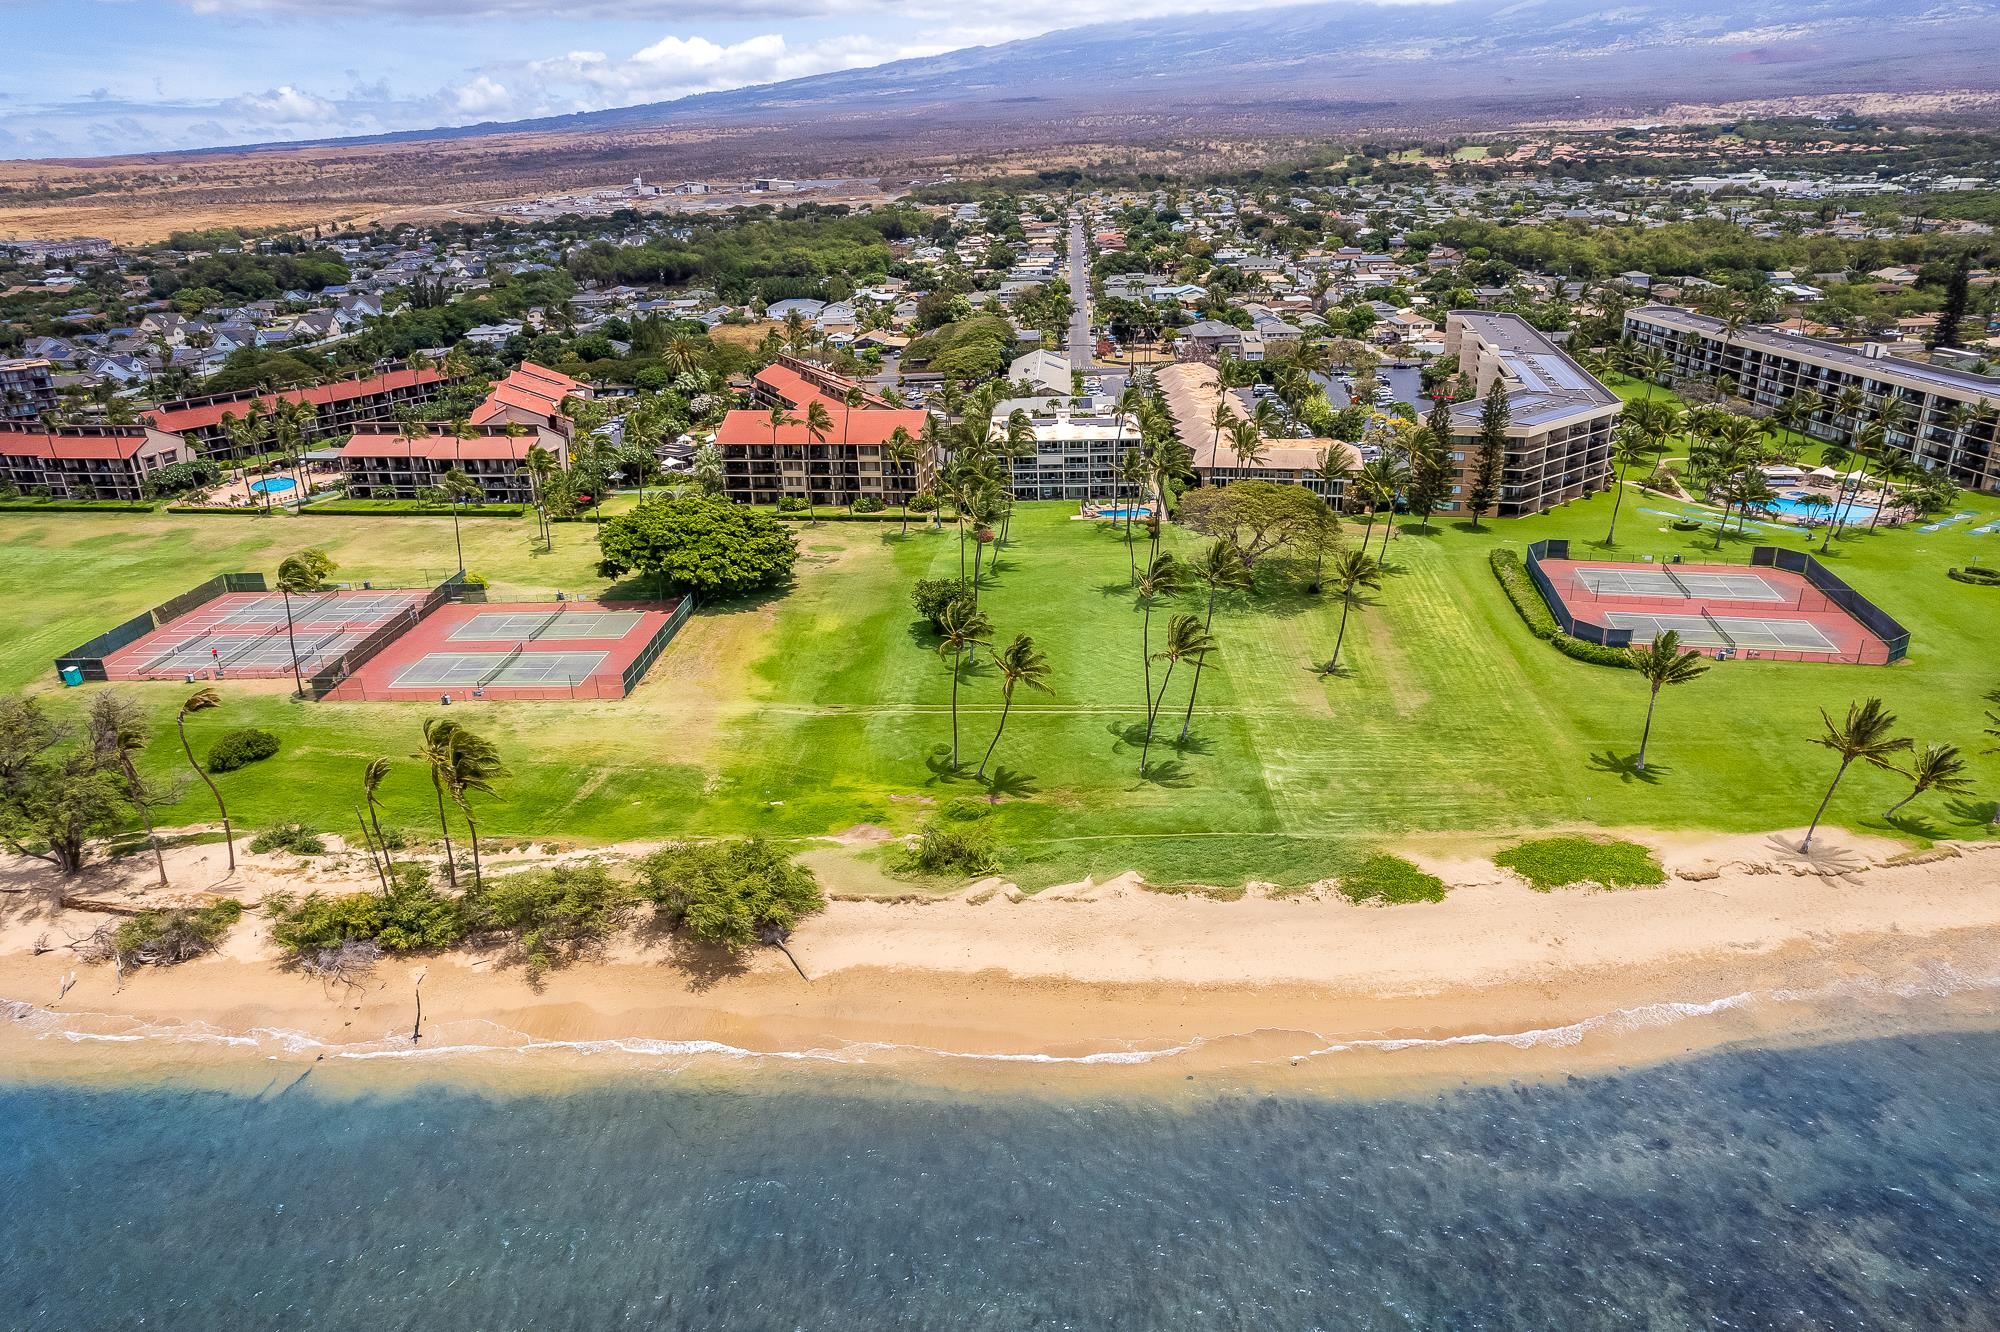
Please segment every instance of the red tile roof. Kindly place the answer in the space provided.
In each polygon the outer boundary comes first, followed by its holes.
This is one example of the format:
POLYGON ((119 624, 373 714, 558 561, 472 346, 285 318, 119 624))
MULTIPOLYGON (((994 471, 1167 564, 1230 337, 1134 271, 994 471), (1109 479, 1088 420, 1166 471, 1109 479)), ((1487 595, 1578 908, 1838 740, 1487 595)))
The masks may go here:
POLYGON ((225 413, 242 418, 255 403, 267 411, 273 410, 279 401, 307 401, 323 407, 443 381, 444 377, 440 370, 427 368, 419 370, 397 370, 373 377, 284 390, 276 394, 249 395, 213 402, 153 411, 145 414, 157 428, 169 431, 183 431, 216 427, 225 413))
POLYGON ((524 362, 521 367, 495 383, 488 396, 473 412, 471 418, 475 424, 483 424, 497 418, 510 408, 547 416, 559 415, 564 399, 581 391, 583 386, 579 381, 532 363, 524 362))
MULTIPOLYGON (((928 414, 920 409, 855 410, 851 413, 835 403, 827 403, 832 423, 823 442, 828 444, 877 445, 885 443, 899 426, 915 438, 922 433, 928 414)), ((774 442, 769 410, 744 409, 727 412, 717 432, 718 445, 769 445, 774 442)), ((802 412, 777 431, 777 444, 803 444, 821 442, 807 438, 802 412)))
MULTIPOLYGON (((104 431, 75 432, 13 431, 0 432, 0 456, 31 457, 45 459, 131 459, 154 443, 154 439, 142 430, 115 427, 104 431)), ((158 452, 166 452, 182 446, 178 438, 154 444, 158 452)))
POLYGON ((481 435, 468 439, 459 439, 449 434, 425 435, 412 439, 393 432, 357 432, 338 452, 358 458, 375 457, 418 457, 442 461, 504 459, 525 460, 528 451, 542 440, 533 433, 512 437, 500 434, 481 435))

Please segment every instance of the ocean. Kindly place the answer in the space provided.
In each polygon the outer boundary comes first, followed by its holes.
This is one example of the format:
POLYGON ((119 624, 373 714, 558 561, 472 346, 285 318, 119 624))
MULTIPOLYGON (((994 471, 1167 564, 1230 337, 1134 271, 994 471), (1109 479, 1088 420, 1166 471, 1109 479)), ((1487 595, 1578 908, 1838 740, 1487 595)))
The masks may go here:
POLYGON ((497 1091, 449 1081, 383 1083, 286 1066, 264 1087, 0 1081, 0 1329, 815 1329, 1989 1329, 2000 1320, 2000 1036, 1973 1031, 1778 1049, 1730 1048, 1638 1070, 1367 1097, 1210 1091, 1194 1080, 1170 1095, 971 1091, 755 1067, 721 1080, 636 1073, 555 1089, 497 1091))

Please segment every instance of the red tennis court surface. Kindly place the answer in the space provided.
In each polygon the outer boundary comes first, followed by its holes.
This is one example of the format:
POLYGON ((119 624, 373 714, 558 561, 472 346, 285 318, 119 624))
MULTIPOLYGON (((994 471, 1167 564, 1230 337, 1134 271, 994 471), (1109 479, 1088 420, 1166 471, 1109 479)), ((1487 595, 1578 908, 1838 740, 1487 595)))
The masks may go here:
POLYGON ((447 695, 453 700, 620 699, 630 691, 693 608, 688 603, 609 603, 564 601, 508 604, 452 603, 441 606, 366 662, 323 697, 332 701, 436 701, 447 695))
POLYGON ((1713 656, 1752 659, 1845 661, 1860 664, 1887 664, 1891 659, 1889 645, 1842 609, 1802 574, 1769 566, 1597 562, 1543 558, 1540 567, 1563 604, 1552 609, 1591 624, 1631 631, 1633 644, 1646 644, 1669 629, 1678 633, 1682 644, 1713 656))
POLYGON ((276 592, 240 592, 220 594, 103 658, 106 679, 161 679, 193 675, 199 678, 273 678, 293 675, 295 646, 297 670, 308 676, 367 637, 402 618, 415 625, 426 594, 423 590, 351 590, 291 596, 289 635, 285 596, 276 592))

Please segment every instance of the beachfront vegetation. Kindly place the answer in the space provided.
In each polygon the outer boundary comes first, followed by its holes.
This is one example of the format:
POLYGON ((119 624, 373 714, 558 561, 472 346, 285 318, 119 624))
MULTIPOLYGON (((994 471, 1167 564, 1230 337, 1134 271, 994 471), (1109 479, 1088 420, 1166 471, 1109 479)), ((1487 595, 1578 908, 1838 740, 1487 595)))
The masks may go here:
POLYGON ((213 951, 241 917, 243 906, 234 899, 224 898, 203 906, 148 910, 126 918, 110 931, 108 939, 96 949, 84 948, 85 956, 100 956, 123 967, 175 965, 213 951))
POLYGON ((1580 836, 1563 836, 1526 840, 1495 855, 1495 863, 1522 876, 1538 892, 1579 885, 1615 888, 1658 885, 1666 880, 1664 871, 1649 849, 1635 842, 1580 836))
MULTIPOLYGON (((1806 733, 1823 707, 1837 717, 1865 687, 1927 740, 1972 748, 1995 676, 1980 590, 1939 576, 1947 566, 1990 563, 2000 503, 1964 496, 1966 518, 1933 531, 1855 529, 1833 539, 1827 565, 1914 631, 1910 660, 1888 668, 1741 660, 1715 666, 1672 712, 1672 746, 1636 774, 1632 677, 1548 652, 1497 587, 1488 555, 1551 536, 1589 548, 1604 537, 1614 497, 1604 494, 1534 519, 1399 523, 1384 566, 1381 604, 1351 620, 1339 678, 1309 672, 1338 636, 1336 598, 1311 593, 1312 560, 1279 547, 1254 563, 1249 586, 1214 590, 1215 632, 1186 739, 1161 724, 1144 780, 1135 771, 1161 667, 1130 570, 1150 553, 1149 531, 1075 519, 1074 505, 1021 503, 978 563, 979 605, 1001 646, 1024 632, 1057 669, 1057 695, 1018 690, 986 781, 942 758, 956 685, 960 724, 984 749, 1006 703, 989 650, 952 673, 910 591, 921 578, 971 586, 975 552, 955 526, 830 525, 800 535, 795 574, 781 596, 701 610, 627 700, 481 704, 465 720, 506 755, 505 800, 480 807, 480 835, 587 843, 651 837, 763 835, 787 850, 865 822, 909 835, 954 796, 979 796, 992 863, 1026 889, 1135 869, 1154 882, 1307 884, 1338 876, 1405 835, 1449 831, 1494 838, 1561 824, 1736 832, 1796 826, 1831 775, 1806 733)), ((227 706, 182 708, 185 685, 118 685, 141 706, 152 740, 134 757, 139 775, 168 789, 153 813, 163 828, 215 823, 224 812, 254 830, 296 820, 320 830, 351 829, 369 760, 408 752, 426 710, 410 704, 292 702, 265 682, 229 681, 204 692, 227 706), (256 725, 283 737, 279 755, 214 781, 222 806, 180 766, 177 718, 197 754, 230 726, 256 725)), ((299 545, 285 518, 221 526, 165 515, 7 516, 11 576, 0 587, 0 616, 18 630, 0 642, 0 685, 33 693, 51 717, 77 719, 96 688, 55 691, 49 661, 107 627, 219 570, 271 570, 299 545)), ((496 601, 604 592, 589 528, 557 527, 552 551, 529 518, 464 525, 467 562, 488 574, 496 601)), ((352 577, 391 586, 432 583, 454 566, 450 520, 334 518, 315 520, 311 537, 352 577)), ((1848 775, 1827 805, 1828 821, 1920 839, 1989 835, 1992 800, 1937 792, 1881 822, 1909 779, 1871 768, 1848 775)), ((391 843, 439 838, 425 765, 397 760, 378 778, 368 815, 391 843)), ((1715 535, 1671 530, 1686 504, 1636 492, 1624 500, 1619 553, 1704 556, 1715 535)), ((880 882, 876 855, 846 845, 812 859, 828 884, 880 882)), ((1818 548, 1820 535, 1732 521, 1722 557, 1741 560, 1752 543, 1818 548)), ((1207 612, 1211 589, 1200 581, 1157 599, 1152 619, 1207 612)), ((1215 538, 1165 525, 1159 551, 1195 567, 1215 538)), ((1161 708, 1184 716, 1196 672, 1182 668, 1161 708)), ((1995 758, 1971 760, 1981 790, 1994 790, 1995 758)))
POLYGON ((1441 878, 1398 856, 1379 852, 1367 857, 1351 870, 1341 874, 1337 882, 1338 890, 1351 901, 1359 903, 1399 904, 1442 901, 1447 893, 1441 878))
POLYGON ((734 841, 683 844, 655 853, 640 863, 642 893, 654 903, 663 921, 700 941, 736 952, 759 943, 781 945, 801 920, 824 909, 825 902, 813 873, 761 838, 734 841))

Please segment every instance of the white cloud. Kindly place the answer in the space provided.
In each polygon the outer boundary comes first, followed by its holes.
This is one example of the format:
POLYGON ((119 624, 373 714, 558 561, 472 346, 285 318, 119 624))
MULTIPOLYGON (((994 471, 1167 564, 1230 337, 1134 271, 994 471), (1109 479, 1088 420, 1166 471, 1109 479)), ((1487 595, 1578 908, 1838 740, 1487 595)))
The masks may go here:
POLYGON ((452 105, 460 113, 475 117, 486 116, 505 111, 513 105, 514 98, 506 86, 485 75, 479 75, 468 83, 451 90, 452 105))
POLYGON ((265 92, 241 95, 224 103, 225 108, 234 114, 255 123, 286 125, 319 125, 335 123, 340 117, 339 108, 332 102, 289 85, 283 85, 265 92))

